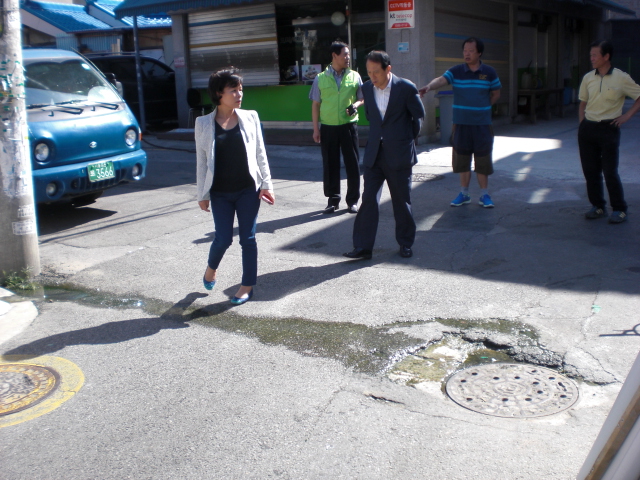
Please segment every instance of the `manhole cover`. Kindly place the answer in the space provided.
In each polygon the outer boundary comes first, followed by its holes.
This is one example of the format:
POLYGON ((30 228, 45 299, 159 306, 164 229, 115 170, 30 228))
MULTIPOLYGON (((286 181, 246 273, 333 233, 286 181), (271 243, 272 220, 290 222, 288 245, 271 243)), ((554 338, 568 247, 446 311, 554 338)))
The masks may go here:
POLYGON ((446 385, 446 392, 453 401, 466 408, 477 412, 493 416, 517 418, 522 417, 535 417, 555 414, 571 407, 579 399, 579 389, 574 382, 552 370, 536 366, 515 364, 487 364, 459 371, 449 378, 446 385))
POLYGON ((54 370, 41 366, 26 364, 0 364, 0 416, 8 415, 28 408, 40 402, 55 390, 59 383, 59 376, 54 370))
POLYGON ((412 181, 415 182, 424 182, 443 179, 444 177, 441 175, 432 174, 426 173, 413 173, 411 177, 412 181))

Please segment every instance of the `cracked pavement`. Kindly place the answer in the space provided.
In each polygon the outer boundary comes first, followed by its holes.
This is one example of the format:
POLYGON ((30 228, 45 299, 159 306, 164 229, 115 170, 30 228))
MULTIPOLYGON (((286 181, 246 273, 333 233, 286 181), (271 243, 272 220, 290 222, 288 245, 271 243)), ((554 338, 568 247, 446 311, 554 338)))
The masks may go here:
POLYGON ((112 190, 91 206, 75 210, 39 209, 43 281, 85 290, 109 300, 126 299, 126 309, 68 300, 35 301, 40 313, 32 325, 0 346, 2 354, 54 354, 76 363, 85 372, 85 385, 72 400, 45 416, 0 430, 0 453, 6 478, 292 478, 430 478, 448 480, 479 478, 574 479, 639 349, 640 220, 635 217, 640 199, 639 115, 623 126, 620 171, 630 209, 628 222, 618 226, 582 218, 588 206, 577 150, 577 119, 569 118, 496 127, 495 173, 489 180, 496 209, 479 208, 477 183, 471 186, 472 203, 456 209, 448 205, 458 192, 458 178, 450 172, 450 147, 423 144, 414 173, 437 175, 433 180, 413 183, 412 204, 418 228, 413 259, 398 257, 388 190, 384 189, 378 233, 372 261, 348 261, 340 254, 350 250, 354 216, 341 209, 334 215, 322 215, 321 157, 318 147, 268 146, 277 205, 262 205, 258 224, 259 274, 254 300, 230 310, 228 299, 236 290, 241 275, 239 246, 235 241, 223 260, 215 289, 206 294, 200 283, 213 230, 211 218, 196 207, 194 143, 152 139, 152 143, 185 151, 148 146, 149 172, 145 182, 112 190), (443 394, 441 382, 426 382, 410 387, 394 383, 383 375, 361 372, 314 347, 314 330, 301 331, 311 321, 322 329, 335 323, 337 335, 350 336, 350 326, 388 328, 386 335, 400 332, 424 346, 451 332, 506 348, 519 360, 560 367, 580 382, 581 398, 577 406, 554 416, 518 420, 484 416, 458 407, 443 394), (533 336, 528 339, 492 328, 495 323, 530 327, 533 336), (300 349, 276 337, 289 318, 294 326, 281 335, 300 336, 300 349), (225 325, 204 322, 208 316, 229 318, 225 325), (147 308, 134 307, 138 298, 147 308))

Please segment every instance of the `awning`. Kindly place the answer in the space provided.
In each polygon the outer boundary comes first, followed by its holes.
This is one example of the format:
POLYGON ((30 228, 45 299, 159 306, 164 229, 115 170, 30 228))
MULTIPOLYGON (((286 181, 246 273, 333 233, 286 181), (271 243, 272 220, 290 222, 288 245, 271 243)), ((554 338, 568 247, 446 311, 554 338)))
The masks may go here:
MULTIPOLYGON (((114 9, 115 17, 118 19, 128 16, 148 15, 159 14, 170 14, 173 12, 206 8, 213 8, 246 4, 250 4, 261 3, 268 0, 125 0, 114 9)), ((618 13, 635 16, 635 11, 618 4, 610 0, 582 0, 586 4, 590 4, 600 8, 618 13)))
POLYGON ((636 16, 636 12, 634 10, 627 8, 612 1, 608 0, 584 0, 585 4, 590 4, 610 11, 627 15, 636 16))
POLYGON ((213 8, 236 5, 261 3, 268 0, 125 0, 113 10, 117 19, 129 16, 160 14, 170 14, 173 12, 196 9, 207 8, 213 8))

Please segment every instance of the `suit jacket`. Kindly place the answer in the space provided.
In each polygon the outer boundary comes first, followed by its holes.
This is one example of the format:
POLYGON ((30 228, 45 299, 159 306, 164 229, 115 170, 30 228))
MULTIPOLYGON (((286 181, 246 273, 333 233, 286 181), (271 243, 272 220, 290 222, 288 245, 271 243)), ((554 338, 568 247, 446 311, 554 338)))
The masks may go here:
POLYGON ((377 158, 381 143, 384 144, 383 152, 385 162, 394 169, 399 170, 410 168, 417 163, 417 156, 414 143, 420 131, 425 114, 425 110, 415 85, 411 81, 392 75, 390 96, 388 106, 383 120, 377 106, 371 81, 367 81, 362 88, 365 104, 365 111, 370 124, 369 136, 365 151, 363 162, 365 166, 372 167, 377 158))
MULTIPOLYGON (((254 180, 257 189, 272 189, 271 175, 267 159, 260 121, 256 111, 236 109, 241 133, 244 140, 250 174, 254 180)), ((197 161, 197 200, 210 200, 210 190, 213 183, 213 178, 215 170, 215 119, 217 109, 210 114, 196 118, 195 127, 195 137, 197 161)))

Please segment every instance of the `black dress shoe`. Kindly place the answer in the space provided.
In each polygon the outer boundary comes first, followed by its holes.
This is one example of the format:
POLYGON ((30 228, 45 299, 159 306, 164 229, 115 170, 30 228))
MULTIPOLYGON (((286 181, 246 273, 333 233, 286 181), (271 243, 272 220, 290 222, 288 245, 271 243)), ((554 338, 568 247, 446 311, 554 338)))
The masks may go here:
POLYGON ((358 208, 356 204, 348 206, 348 207, 347 211, 352 214, 357 214, 358 212, 358 208))
POLYGON ((323 210, 323 214, 329 214, 333 213, 338 210, 338 206, 330 205, 329 205, 323 210))
POLYGON ((401 246, 399 252, 400 256, 404 258, 408 258, 412 257, 413 253, 411 248, 406 246, 401 246))
POLYGON ((372 251, 370 250, 360 248, 356 247, 350 252, 344 253, 343 256, 353 259, 371 259, 372 257, 372 251))

